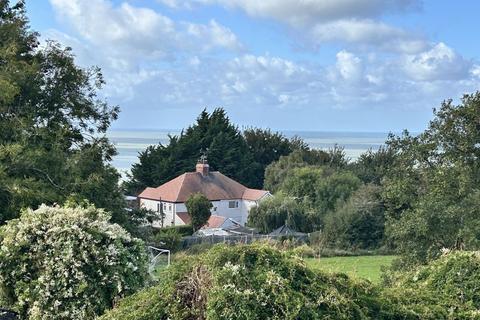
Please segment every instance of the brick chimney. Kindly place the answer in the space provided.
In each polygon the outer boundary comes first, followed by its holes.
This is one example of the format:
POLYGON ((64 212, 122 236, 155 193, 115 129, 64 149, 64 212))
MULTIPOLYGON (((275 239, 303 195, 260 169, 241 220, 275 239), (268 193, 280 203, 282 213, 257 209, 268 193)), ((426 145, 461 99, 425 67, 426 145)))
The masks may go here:
POLYGON ((209 175, 209 165, 207 161, 207 159, 205 155, 202 155, 202 156, 196 165, 196 172, 199 173, 200 173, 205 177, 209 175))
POLYGON ((208 163, 197 163, 196 168, 196 172, 200 173, 204 176, 208 176, 209 174, 209 167, 208 163))

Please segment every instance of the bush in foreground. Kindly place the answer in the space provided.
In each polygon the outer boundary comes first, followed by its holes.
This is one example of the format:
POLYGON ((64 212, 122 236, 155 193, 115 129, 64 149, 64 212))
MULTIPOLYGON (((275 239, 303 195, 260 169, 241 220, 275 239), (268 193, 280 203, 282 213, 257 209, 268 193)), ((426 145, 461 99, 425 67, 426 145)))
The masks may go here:
POLYGON ((103 211, 92 206, 85 208, 67 208, 42 206, 35 211, 29 210, 23 211, 20 218, 12 220, 0 229, 1 244, 0 249, 0 300, 9 307, 15 308, 24 318, 35 319, 92 319, 111 307, 115 298, 137 290, 143 286, 147 278, 146 256, 142 241, 131 237, 125 230, 118 225, 109 223, 109 215, 103 211))
POLYGON ((147 320, 152 319, 381 319, 383 312, 377 289, 369 283, 352 281, 345 275, 330 275, 307 268, 302 260, 263 244, 231 246, 218 245, 203 254, 187 257, 164 271, 157 286, 149 288, 122 300, 116 308, 106 313, 101 319, 105 320, 116 319, 132 320, 137 319, 147 320))
POLYGON ((446 253, 429 264, 412 271, 395 275, 390 280, 394 284, 389 288, 385 290, 385 294, 390 300, 391 304, 396 306, 398 312, 407 315, 409 319, 480 319, 480 252, 457 251, 446 253))

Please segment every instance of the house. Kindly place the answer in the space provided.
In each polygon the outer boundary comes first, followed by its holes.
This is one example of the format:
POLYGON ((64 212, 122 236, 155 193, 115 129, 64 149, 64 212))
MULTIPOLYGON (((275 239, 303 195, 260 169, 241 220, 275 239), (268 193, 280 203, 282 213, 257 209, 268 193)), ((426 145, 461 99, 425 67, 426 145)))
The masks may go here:
POLYGON ((196 193, 201 193, 212 202, 212 215, 230 218, 244 226, 247 221, 248 215, 251 208, 255 206, 262 200, 272 195, 267 191, 255 189, 251 189, 228 177, 217 171, 211 171, 205 157, 197 163, 195 172, 187 172, 155 188, 149 186, 138 195, 140 206, 158 212, 162 212, 166 215, 162 222, 159 222, 156 226, 182 225, 188 224, 190 220, 185 203, 191 194, 196 193))

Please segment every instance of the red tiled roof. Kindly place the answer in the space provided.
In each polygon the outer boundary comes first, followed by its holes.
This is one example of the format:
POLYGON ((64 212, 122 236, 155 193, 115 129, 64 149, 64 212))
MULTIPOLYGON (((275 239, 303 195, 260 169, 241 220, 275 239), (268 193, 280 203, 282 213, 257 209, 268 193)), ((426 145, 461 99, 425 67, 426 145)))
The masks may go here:
POLYGON ((249 189, 247 188, 244 192, 242 198, 242 199, 249 200, 253 200, 253 201, 261 199, 264 196, 269 193, 268 191, 264 190, 253 189, 249 189))
POLYGON ((185 224, 189 224, 191 223, 191 219, 190 215, 186 212, 177 212, 176 214, 185 224))
POLYGON ((227 218, 222 216, 215 215, 211 215, 204 227, 205 228, 218 228, 224 223, 227 218))
POLYGON ((219 172, 210 172, 207 176, 197 172, 189 172, 181 175, 156 188, 147 188, 137 197, 142 198, 172 202, 185 202, 191 194, 199 192, 205 195, 210 201, 219 200, 237 199, 258 200, 265 195, 269 191, 250 189, 219 172))

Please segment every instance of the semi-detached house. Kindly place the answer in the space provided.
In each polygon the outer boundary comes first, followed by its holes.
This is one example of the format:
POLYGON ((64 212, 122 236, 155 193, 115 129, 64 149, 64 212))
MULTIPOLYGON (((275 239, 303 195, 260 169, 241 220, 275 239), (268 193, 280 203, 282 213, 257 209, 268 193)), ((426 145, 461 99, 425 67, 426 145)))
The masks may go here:
MULTIPOLYGON (((185 203, 191 194, 196 193, 201 193, 212 202, 212 215, 220 216, 233 219, 243 225, 246 223, 250 209, 260 201, 272 195, 267 191, 255 189, 251 189, 228 177, 217 171, 211 171, 207 162, 203 160, 196 165, 196 171, 185 173, 175 178, 156 188, 148 187, 138 195, 140 206, 158 212, 164 211, 165 216, 162 226, 179 225, 189 224, 190 220, 185 203)), ((159 227, 163 222, 157 222, 159 227)))

